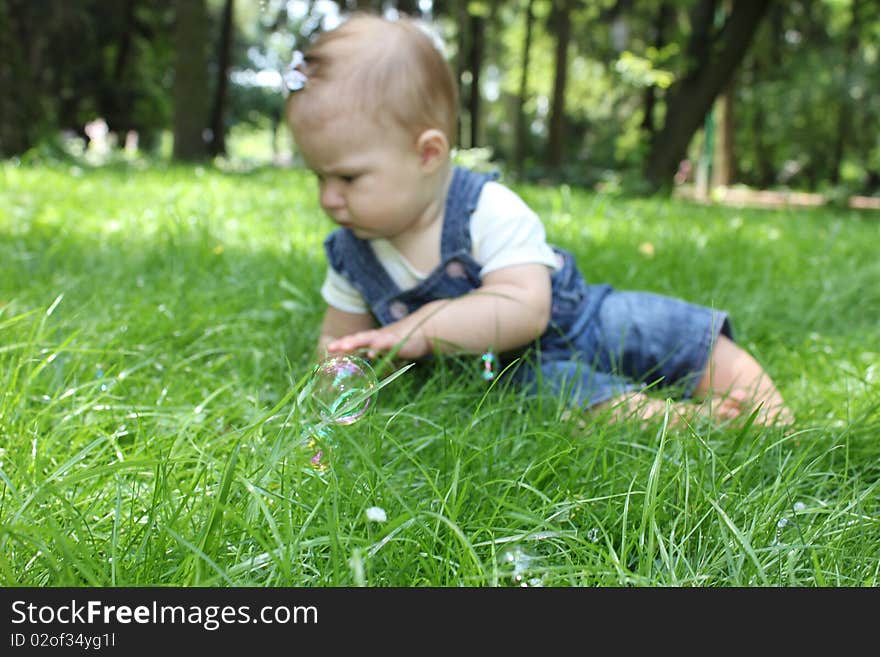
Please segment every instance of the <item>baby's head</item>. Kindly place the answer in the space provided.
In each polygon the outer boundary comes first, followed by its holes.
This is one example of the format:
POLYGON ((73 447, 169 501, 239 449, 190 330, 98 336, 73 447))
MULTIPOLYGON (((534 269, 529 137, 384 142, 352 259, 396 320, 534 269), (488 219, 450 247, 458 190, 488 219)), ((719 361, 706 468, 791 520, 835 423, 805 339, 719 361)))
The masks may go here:
POLYGON ((346 114, 359 121, 370 119, 380 128, 401 128, 415 141, 426 129, 442 130, 451 148, 455 141, 458 98, 454 77, 446 61, 430 36, 411 19, 389 20, 366 14, 356 14, 334 29, 320 34, 305 52, 305 62, 299 69, 307 76, 303 88, 288 95, 286 115, 294 134, 319 126, 329 120, 342 118, 346 114))

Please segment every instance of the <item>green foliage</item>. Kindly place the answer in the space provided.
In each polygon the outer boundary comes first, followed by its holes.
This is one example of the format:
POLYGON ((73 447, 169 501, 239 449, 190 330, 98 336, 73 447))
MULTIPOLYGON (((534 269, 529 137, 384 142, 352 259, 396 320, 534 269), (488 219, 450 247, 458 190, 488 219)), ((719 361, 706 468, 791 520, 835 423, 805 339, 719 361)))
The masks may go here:
POLYGON ((745 211, 591 193, 568 187, 523 185, 516 188, 544 220, 551 240, 575 252, 589 279, 671 294, 731 311, 737 337, 767 366, 799 418, 795 429, 695 426, 683 431, 589 418, 585 429, 567 419, 556 398, 527 398, 501 381, 489 388, 477 374, 479 363, 456 358, 410 369, 379 392, 373 412, 357 423, 317 434, 328 469, 311 467, 313 418, 298 406, 321 316, 322 240, 330 225, 319 213, 313 178, 298 170, 255 169, 247 172, 123 163, 103 168, 73 166, 69 160, 30 166, 5 163, 0 170, 0 510, 0 582, 9 585, 504 586, 878 586, 880 423, 880 272, 875 251, 876 219, 841 210, 745 211), (371 520, 370 507, 382 508, 387 520, 371 520))
POLYGON ((762 26, 752 56, 744 67, 736 88, 736 114, 738 126, 735 148, 741 182, 758 186, 784 185, 804 189, 816 189, 842 195, 844 190, 832 190, 837 174, 843 174, 840 182, 848 193, 876 191, 877 184, 869 181, 871 171, 877 172, 877 163, 880 159, 880 142, 874 137, 880 130, 880 74, 876 62, 876 49, 868 33, 880 20, 880 11, 863 16, 864 23, 851 28, 852 15, 849 3, 814 3, 809 11, 796 2, 789 12, 779 14, 762 26), (838 162, 837 148, 841 139, 843 162, 838 162))
POLYGON ((169 0, 154 3, 148 8, 141 4, 128 13, 129 3, 108 3, 95 0, 56 5, 51 3, 15 2, 5 8, 7 21, 0 20, 0 40, 11 42, 10 52, 28 53, 28 59, 19 61, 20 69, 13 68, 6 91, 20 103, 35 110, 30 112, 4 112, 0 131, 17 132, 26 136, 14 146, 5 147, 0 139, 0 154, 19 154, 61 129, 81 131, 84 124, 102 116, 118 134, 137 129, 143 145, 149 145, 158 131, 170 121, 169 74, 173 56, 169 36, 169 0))
MULTIPOLYGON (((487 2, 436 4, 432 14, 454 64, 459 66, 457 48, 467 40, 459 13, 463 8, 486 19, 480 147, 490 147, 500 163, 511 163, 517 148, 516 116, 522 109, 528 129, 524 139, 525 178, 534 181, 561 177, 572 184, 594 185, 612 176, 631 180, 641 174, 652 131, 662 125, 668 89, 688 71, 685 49, 691 30, 689 14, 697 3, 611 2, 573 3, 566 99, 565 165, 560 172, 544 165, 555 63, 556 19, 551 0, 534 0, 528 83, 524 98, 519 98, 525 35, 525 0, 507 3, 487 2), (648 89, 655 100, 652 120, 646 123, 648 89), (661 4, 672 10, 661 22, 661 4)), ((880 9, 877 3, 795 1, 772 5, 734 82, 736 182, 758 187, 782 186, 843 196, 854 192, 876 194, 880 185, 880 69, 880 9)), ((18 156, 64 129, 80 132, 84 124, 102 115, 121 138, 129 129, 138 131, 143 150, 155 151, 172 118, 171 86, 177 54, 172 43, 174 8, 170 0, 148 3, 108 3, 95 0, 61 4, 16 0, 0 6, 0 49, 9 54, 0 64, 0 86, 9 91, 0 103, 0 153, 18 156)), ((284 96, 270 79, 284 68, 294 47, 301 47, 320 22, 329 4, 272 1, 236 4, 232 78, 228 91, 226 127, 279 125, 284 96)), ((209 51, 216 58, 221 2, 212 0, 209 51)))
POLYGON ((655 67, 651 58, 641 57, 628 51, 623 51, 615 66, 616 70, 621 76, 623 81, 630 85, 643 88, 655 86, 664 89, 668 88, 674 80, 674 76, 671 72, 655 67))

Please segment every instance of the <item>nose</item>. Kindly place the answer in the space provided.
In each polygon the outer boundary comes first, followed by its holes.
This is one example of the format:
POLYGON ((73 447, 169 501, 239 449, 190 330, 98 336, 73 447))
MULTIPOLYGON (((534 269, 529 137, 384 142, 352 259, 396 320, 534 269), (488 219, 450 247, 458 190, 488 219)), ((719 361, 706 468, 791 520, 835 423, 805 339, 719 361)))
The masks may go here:
POLYGON ((320 191, 320 202, 323 209, 328 212, 341 209, 345 206, 345 200, 340 185, 330 180, 326 180, 321 182, 320 191))

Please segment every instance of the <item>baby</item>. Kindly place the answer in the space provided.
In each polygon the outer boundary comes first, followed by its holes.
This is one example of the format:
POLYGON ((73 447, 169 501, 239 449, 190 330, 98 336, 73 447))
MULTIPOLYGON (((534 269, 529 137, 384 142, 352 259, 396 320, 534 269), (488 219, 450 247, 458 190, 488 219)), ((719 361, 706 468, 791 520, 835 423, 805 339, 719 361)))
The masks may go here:
POLYGON ((451 155, 457 120, 458 94, 455 78, 433 39, 410 19, 390 20, 358 13, 333 30, 320 34, 304 54, 297 52, 285 78, 289 92, 285 114, 305 163, 318 177, 321 207, 339 227, 324 241, 329 267, 321 292, 327 304, 318 345, 321 355, 361 352, 373 359, 383 353, 410 360, 445 353, 497 354, 503 363, 517 361, 507 374, 526 386, 564 395, 572 411, 606 408, 614 419, 633 415, 645 419, 666 411, 666 402, 646 394, 645 388, 675 386, 684 400, 676 402, 673 420, 691 410, 726 419, 756 414, 756 422, 790 424, 794 419, 772 381, 755 359, 734 342, 727 313, 655 294, 614 290, 609 284, 587 284, 570 253, 548 244, 540 218, 511 190, 491 176, 453 166, 451 155), (708 406, 688 403, 689 398, 709 400, 708 406))

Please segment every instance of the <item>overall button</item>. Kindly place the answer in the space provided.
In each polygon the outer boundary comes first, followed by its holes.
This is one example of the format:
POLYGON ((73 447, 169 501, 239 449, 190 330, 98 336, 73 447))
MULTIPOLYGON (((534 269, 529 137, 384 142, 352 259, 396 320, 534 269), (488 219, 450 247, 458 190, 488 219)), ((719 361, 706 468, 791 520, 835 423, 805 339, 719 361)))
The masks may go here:
POLYGON ((409 314, 409 310, 406 304, 400 301, 395 301, 389 305, 389 312, 394 319, 397 320, 401 319, 409 314))
POLYGON ((445 266, 445 273, 452 278, 466 278, 466 270, 464 264, 459 261, 460 260, 453 259, 445 266))

